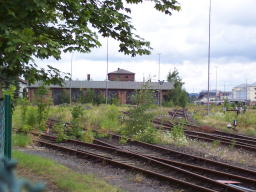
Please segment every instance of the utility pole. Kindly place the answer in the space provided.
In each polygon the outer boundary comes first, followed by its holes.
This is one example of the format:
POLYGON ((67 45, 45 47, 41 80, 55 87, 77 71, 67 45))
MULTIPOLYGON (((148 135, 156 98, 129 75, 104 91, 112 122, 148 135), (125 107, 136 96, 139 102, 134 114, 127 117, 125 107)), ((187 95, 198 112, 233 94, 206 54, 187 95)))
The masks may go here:
POLYGON ((159 90, 158 95, 158 101, 159 107, 161 105, 160 98, 160 58, 161 60, 160 56, 161 58, 161 53, 158 53, 159 58, 158 56, 158 62, 159 66, 158 67, 158 80, 159 86, 158 84, 159 87, 159 89, 158 92, 159 90))
POLYGON ((109 60, 108 55, 108 36, 107 39, 107 61, 106 76, 106 89, 105 94, 106 104, 108 104, 108 58, 109 60))
POLYGON ((218 68, 219 67, 215 66, 216 70, 216 102, 218 97, 217 88, 217 74, 218 70, 217 72, 218 68))
POLYGON ((207 113, 209 116, 210 110, 210 65, 211 49, 211 0, 210 0, 209 11, 209 27, 208 25, 209 29, 208 40, 209 41, 208 46, 208 95, 207 102, 208 100, 207 107, 207 113))
POLYGON ((248 91, 247 78, 246 80, 246 103, 248 99, 248 91))
POLYGON ((73 54, 72 52, 71 59, 71 71, 70 84, 70 106, 72 103, 72 84, 71 86, 72 82, 72 75, 73 61, 73 54))

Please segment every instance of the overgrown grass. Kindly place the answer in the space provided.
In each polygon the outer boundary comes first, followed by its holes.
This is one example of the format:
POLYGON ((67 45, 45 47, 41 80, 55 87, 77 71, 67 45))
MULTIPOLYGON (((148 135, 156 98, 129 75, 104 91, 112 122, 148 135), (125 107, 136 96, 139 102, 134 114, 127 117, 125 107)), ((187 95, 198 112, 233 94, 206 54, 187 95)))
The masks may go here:
POLYGON ((25 134, 13 134, 12 138, 12 142, 13 146, 24 147, 25 147, 31 144, 32 142, 32 140, 30 136, 25 134))
POLYGON ((232 130, 228 129, 227 128, 227 124, 230 123, 232 124, 234 120, 237 120, 237 125, 238 125, 236 129, 239 133, 245 134, 253 136, 256 136, 256 111, 252 110, 247 110, 246 113, 242 113, 237 116, 236 112, 227 112, 223 113, 222 106, 211 106, 211 111, 209 116, 206 115, 206 106, 190 106, 190 107, 189 111, 193 113, 193 116, 200 124, 212 126, 219 129, 224 130, 222 131, 232 132, 232 130))
POLYGON ((104 181, 91 175, 80 174, 75 172, 70 169, 51 160, 41 157, 34 155, 28 154, 14 150, 13 153, 13 158, 18 160, 18 166, 23 168, 28 169, 38 175, 43 176, 55 183, 59 189, 68 192, 121 192, 121 190, 108 184, 104 181))

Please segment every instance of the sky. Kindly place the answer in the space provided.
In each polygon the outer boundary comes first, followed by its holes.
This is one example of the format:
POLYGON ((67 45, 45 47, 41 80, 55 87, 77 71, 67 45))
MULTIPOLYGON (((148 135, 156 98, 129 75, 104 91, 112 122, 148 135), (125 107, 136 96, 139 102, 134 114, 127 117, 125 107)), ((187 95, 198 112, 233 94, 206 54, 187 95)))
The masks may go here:
MULTIPOLYGON (((209 0, 179 0, 182 10, 178 12, 174 12, 172 16, 166 15, 157 11, 153 8, 154 4, 150 1, 146 1, 138 5, 128 5, 132 10, 131 16, 132 18, 131 23, 135 26, 137 34, 151 42, 152 54, 148 56, 138 56, 134 58, 122 54, 118 52, 118 42, 109 38, 109 72, 122 68, 136 73, 135 77, 136 81, 143 81, 143 77, 146 79, 150 78, 154 81, 158 81, 159 54, 160 52, 160 80, 166 80, 167 74, 175 68, 179 71, 181 77, 185 83, 184 88, 189 92, 199 92, 207 89, 208 43, 208 30, 209 0)), ((216 89, 224 91, 230 90, 235 86, 246 82, 251 83, 256 82, 256 21, 255 0, 212 0, 211 31, 211 54, 210 77, 210 89, 216 89)), ((71 59, 73 64, 72 73, 72 79, 77 80, 85 80, 89 73, 93 80, 105 80, 107 69, 107 39, 101 38, 102 47, 97 49, 93 49, 90 54, 82 54, 76 52, 72 54, 68 53, 62 55, 62 59, 57 61, 53 59, 45 60, 37 60, 41 67, 50 64, 64 72, 71 72, 71 59)))

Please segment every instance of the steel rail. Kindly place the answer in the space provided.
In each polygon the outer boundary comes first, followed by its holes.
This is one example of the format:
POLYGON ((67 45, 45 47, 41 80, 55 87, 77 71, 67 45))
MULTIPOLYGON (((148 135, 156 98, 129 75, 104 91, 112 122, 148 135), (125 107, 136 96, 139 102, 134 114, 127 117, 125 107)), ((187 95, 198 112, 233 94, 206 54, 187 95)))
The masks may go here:
MULTIPOLYGON (((218 141, 220 141, 221 144, 228 146, 233 146, 239 148, 245 149, 251 151, 256 152, 256 148, 252 142, 245 143, 245 141, 242 142, 238 140, 234 139, 229 139, 211 134, 202 132, 194 131, 190 131, 186 129, 184 131, 187 137, 194 139, 196 139, 209 142, 218 141)), ((159 121, 154 120, 153 123, 160 125, 162 125, 162 127, 161 128, 170 130, 169 129, 174 125, 159 122, 159 121)))
MULTIPOLYGON (((236 179, 249 185, 252 186, 256 187, 255 185, 251 185, 252 183, 256 183, 256 179, 251 179, 249 178, 236 175, 214 170, 193 165, 189 164, 162 158, 160 158, 150 155, 146 155, 139 153, 141 155, 146 156, 153 159, 167 163, 187 170, 188 169, 191 171, 205 172, 217 175, 220 177, 225 177, 229 179, 236 179)), ((96 139, 95 138, 94 143, 101 145, 103 145, 108 147, 115 148, 123 150, 121 148, 103 141, 96 139)), ((70 143, 82 145, 88 146, 82 142, 77 140, 69 139, 65 141, 70 143)), ((43 134, 40 135, 43 137, 44 138, 45 137, 54 141, 55 139, 56 141, 56 137, 43 134)), ((133 152, 134 151, 128 150, 129 152, 133 152)), ((40 134, 34 133, 37 135, 39 135, 40 134)), ((138 154, 135 152, 134 152, 134 153, 138 154)))
POLYGON ((100 145, 85 143, 84 142, 82 146, 84 146, 88 147, 102 151, 107 151, 112 154, 114 153, 117 154, 132 157, 140 160, 148 164, 153 167, 161 168, 165 170, 169 169, 168 170, 176 172, 176 174, 181 175, 185 177, 189 177, 191 182, 192 182, 193 179, 193 182, 196 186, 199 179, 201 184, 205 185, 205 188, 211 189, 214 190, 218 190, 220 189, 224 191, 231 192, 239 191, 243 191, 230 186, 225 184, 219 183, 219 182, 203 176, 191 172, 172 165, 161 162, 138 154, 118 149, 116 149, 100 145))
POLYGON ((184 187, 189 188, 187 189, 191 191, 210 192, 217 192, 217 191, 210 189, 184 181, 168 176, 148 170, 144 169, 131 165, 120 162, 104 157, 97 155, 98 154, 89 153, 85 151, 80 151, 72 149, 58 145, 38 140, 37 142, 41 145, 50 148, 64 152, 66 152, 70 155, 74 155, 80 158, 88 159, 93 161, 97 160, 97 162, 102 162, 105 164, 110 164, 110 165, 119 167, 145 174, 146 175, 153 177, 159 180, 163 180, 169 182, 172 184, 174 183, 180 187, 184 187))
MULTIPOLYGON (((193 161, 193 163, 198 163, 203 165, 208 164, 217 167, 218 165, 221 170, 225 170, 225 172, 239 172, 242 177, 242 175, 245 177, 250 178, 255 180, 256 178, 256 171, 250 170, 235 166, 225 163, 208 159, 206 158, 200 157, 193 155, 187 154, 183 152, 179 152, 179 151, 160 146, 139 141, 132 140, 128 139, 128 143, 145 147, 149 149, 154 150, 165 153, 166 154, 170 154, 179 156, 180 158, 184 158, 184 159, 193 161)), ((108 134, 112 136, 112 138, 120 139, 121 138, 119 135, 113 134, 108 134)))

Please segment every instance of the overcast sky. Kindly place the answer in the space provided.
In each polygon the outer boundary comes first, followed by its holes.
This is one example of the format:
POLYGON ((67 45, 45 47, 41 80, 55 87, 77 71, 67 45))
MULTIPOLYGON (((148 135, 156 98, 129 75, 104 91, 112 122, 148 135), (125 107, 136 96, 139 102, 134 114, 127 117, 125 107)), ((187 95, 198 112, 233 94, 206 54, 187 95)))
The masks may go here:
MULTIPOLYGON (((209 0, 180 0, 182 11, 173 13, 173 16, 168 16, 155 10, 152 3, 147 1, 142 4, 130 6, 132 9, 132 22, 136 29, 138 34, 150 42, 153 49, 151 56, 146 56, 133 58, 126 56, 118 52, 117 42, 111 39, 109 41, 109 72, 116 70, 119 67, 136 73, 136 81, 143 81, 143 75, 146 79, 150 76, 155 82, 158 78, 158 53, 161 53, 160 80, 166 80, 167 73, 176 67, 185 83, 186 90, 190 92, 199 92, 200 90, 207 89, 207 64, 208 42, 208 22, 209 0)), ((255 75, 256 71, 256 0, 212 0, 212 26, 211 37, 212 41, 211 58, 211 89, 216 89, 216 69, 217 71, 217 88, 223 90, 231 90, 233 86, 246 82, 251 83, 256 81, 255 75)), ((89 54, 73 53, 73 79, 85 80, 87 74, 90 73, 93 80, 106 80, 106 39, 102 39, 102 47, 94 50, 89 54)), ((51 64, 56 67, 65 72, 70 72, 70 68, 71 54, 64 54, 61 61, 49 60, 39 61, 40 64, 51 64)))

